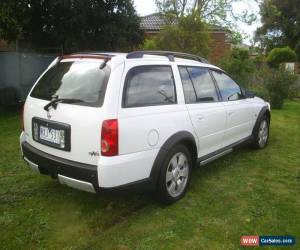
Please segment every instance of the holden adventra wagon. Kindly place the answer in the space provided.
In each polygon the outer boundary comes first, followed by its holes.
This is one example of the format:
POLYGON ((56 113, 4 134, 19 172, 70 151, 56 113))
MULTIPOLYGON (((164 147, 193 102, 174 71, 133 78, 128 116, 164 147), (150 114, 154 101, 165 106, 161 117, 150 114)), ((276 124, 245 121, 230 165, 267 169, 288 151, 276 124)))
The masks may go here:
POLYGON ((126 54, 116 53, 81 53, 56 58, 35 83, 26 100, 23 110, 23 130, 20 139, 23 158, 34 171, 57 178, 60 183, 82 190, 95 193, 105 189, 125 188, 134 186, 154 190, 160 200, 165 203, 175 202, 184 196, 190 180, 193 166, 202 165, 229 153, 238 146, 248 143, 259 149, 263 148, 268 144, 270 117, 270 104, 244 90, 221 69, 208 63, 205 59, 194 55, 174 52, 154 51, 137 51, 126 54))

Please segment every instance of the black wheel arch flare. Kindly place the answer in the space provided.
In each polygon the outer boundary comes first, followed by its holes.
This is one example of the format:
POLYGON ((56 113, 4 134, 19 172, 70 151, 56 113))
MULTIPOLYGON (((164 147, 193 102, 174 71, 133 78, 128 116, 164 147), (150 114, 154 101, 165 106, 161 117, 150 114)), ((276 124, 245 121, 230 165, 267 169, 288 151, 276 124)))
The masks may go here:
POLYGON ((259 113, 257 117, 256 122, 253 128, 252 133, 252 135, 253 139, 256 132, 257 132, 260 124, 260 122, 263 116, 267 115, 269 123, 270 123, 271 118, 271 114, 269 109, 268 106, 264 106, 259 113))
POLYGON ((168 138, 159 151, 157 156, 154 162, 150 175, 150 179, 151 179, 153 184, 156 185, 158 178, 160 174, 161 167, 164 162, 167 155, 170 149, 176 145, 181 144, 185 145, 190 152, 193 160, 193 165, 195 164, 197 160, 198 152, 197 145, 194 137, 193 134, 187 131, 180 131, 168 138))

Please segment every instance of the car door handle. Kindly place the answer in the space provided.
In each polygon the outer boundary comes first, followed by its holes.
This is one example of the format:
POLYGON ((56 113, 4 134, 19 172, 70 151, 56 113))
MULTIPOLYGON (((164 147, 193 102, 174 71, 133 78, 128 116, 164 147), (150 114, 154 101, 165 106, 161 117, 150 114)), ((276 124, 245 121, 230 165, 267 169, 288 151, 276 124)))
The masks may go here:
POLYGON ((234 111, 228 111, 228 115, 230 116, 234 114, 234 111))
POLYGON ((198 115, 196 116, 198 121, 200 121, 204 119, 205 118, 201 115, 198 115))

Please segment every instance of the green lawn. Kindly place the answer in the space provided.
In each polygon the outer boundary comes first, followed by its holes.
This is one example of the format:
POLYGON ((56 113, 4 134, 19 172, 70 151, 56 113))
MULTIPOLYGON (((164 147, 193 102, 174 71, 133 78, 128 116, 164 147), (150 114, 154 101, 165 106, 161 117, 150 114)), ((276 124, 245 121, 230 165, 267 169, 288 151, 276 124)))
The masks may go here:
POLYGON ((95 195, 71 189, 46 176, 38 175, 32 172, 21 159, 19 148, 19 116, 13 113, 0 113, 0 248, 11 249, 119 249, 240 249, 239 240, 241 235, 294 235, 298 241, 294 249, 300 248, 300 103, 287 102, 283 110, 272 112, 271 132, 269 145, 265 150, 257 151, 246 148, 237 151, 204 167, 195 169, 188 193, 180 202, 170 206, 163 206, 154 201, 150 195, 141 194, 108 192, 95 195))

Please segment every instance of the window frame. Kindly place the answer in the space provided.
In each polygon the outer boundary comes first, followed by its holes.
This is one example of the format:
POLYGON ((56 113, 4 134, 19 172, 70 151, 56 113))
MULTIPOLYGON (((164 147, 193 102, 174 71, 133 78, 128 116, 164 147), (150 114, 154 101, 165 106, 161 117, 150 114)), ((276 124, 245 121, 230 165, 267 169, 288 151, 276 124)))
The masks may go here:
POLYGON ((211 72, 211 68, 209 67, 202 66, 188 65, 177 65, 178 70, 180 77, 183 93, 185 104, 199 104, 204 103, 218 103, 223 101, 219 88, 214 77, 213 76, 211 72), (180 67, 181 67, 185 68, 189 76, 189 78, 192 84, 193 90, 194 88, 196 99, 197 97, 197 93, 189 71, 188 68, 198 68, 207 69, 208 72, 214 85, 215 89, 218 99, 217 101, 197 101, 188 103, 186 101, 183 84, 181 75, 180 71, 180 67))
POLYGON ((219 94, 219 96, 222 102, 230 102, 237 101, 245 99, 245 97, 243 91, 243 90, 238 83, 234 80, 233 79, 228 73, 220 69, 210 68, 209 70, 212 77, 215 83, 215 84, 217 87, 219 94), (241 92, 241 98, 236 100, 225 100, 222 95, 220 90, 219 85, 213 74, 213 71, 225 74, 226 75, 238 86, 241 92))
POLYGON ((131 68, 127 71, 124 83, 122 95, 122 102, 121 107, 125 109, 126 108, 132 108, 151 107, 160 106, 177 105, 178 103, 177 92, 176 87, 176 83, 175 79, 172 65, 164 64, 144 64, 146 65, 141 65, 135 66, 131 68), (148 68, 151 67, 161 67, 170 68, 173 82, 175 99, 174 103, 166 103, 150 104, 146 104, 146 103, 138 105, 126 105, 127 92, 128 88, 130 73, 138 68, 148 68))

